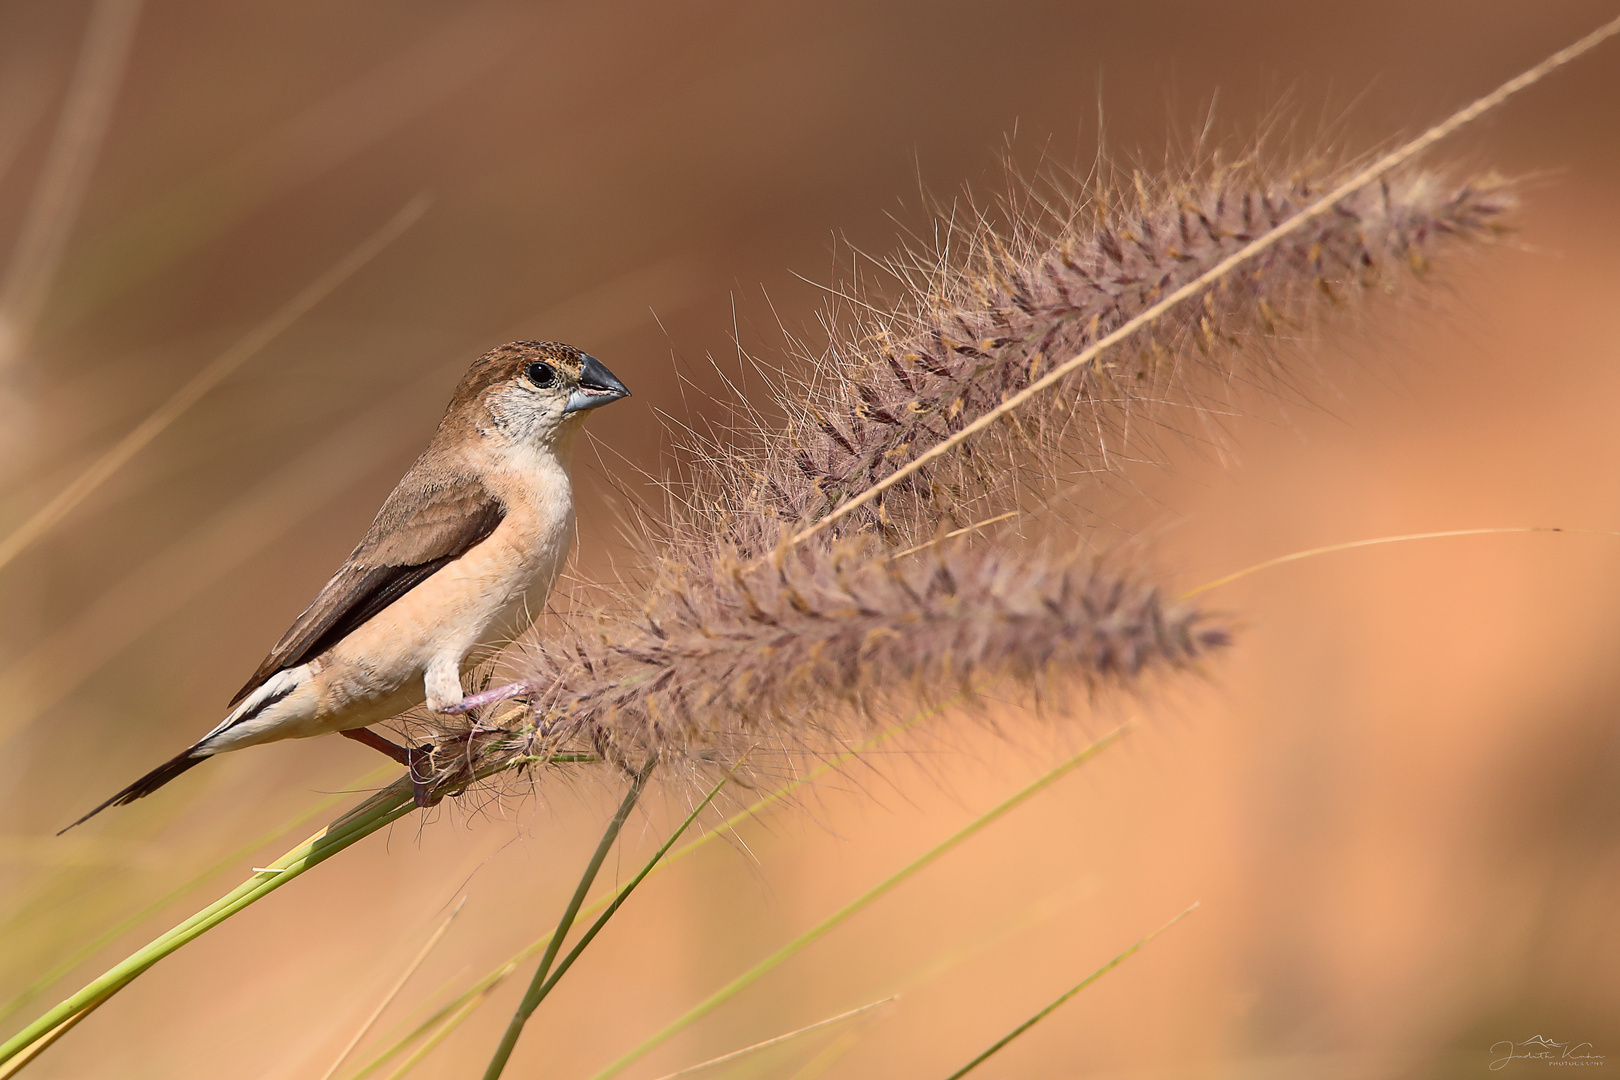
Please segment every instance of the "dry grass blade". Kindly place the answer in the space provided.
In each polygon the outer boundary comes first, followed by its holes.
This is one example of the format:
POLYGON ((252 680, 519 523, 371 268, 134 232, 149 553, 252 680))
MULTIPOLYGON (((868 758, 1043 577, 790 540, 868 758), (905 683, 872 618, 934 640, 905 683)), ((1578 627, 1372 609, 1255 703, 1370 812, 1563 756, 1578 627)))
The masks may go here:
MULTIPOLYGON (((384 1063, 420 1037, 428 1035, 427 1041, 390 1075, 389 1080, 405 1075, 477 1008, 524 963, 548 947, 553 934, 548 932, 472 985, 392 1045, 379 1053, 348 1080, 360 1080, 376 1072, 384 1063)), ((733 832, 743 823, 786 801, 796 792, 880 746, 928 717, 934 709, 921 713, 826 761, 727 818, 718 826, 659 860, 649 872, 657 872, 733 832)), ((627 885, 581 910, 584 916, 593 915, 624 895, 627 885)))
POLYGON ((337 288, 420 219, 431 199, 424 193, 416 196, 383 226, 197 374, 10 535, 0 541, 0 569, 61 520, 189 408, 337 288))
POLYGON ((408 782, 398 782, 376 794, 279 859, 218 900, 129 956, 0 1045, 0 1065, 39 1054, 41 1040, 48 1044, 89 1011, 100 1006, 159 961, 257 901, 290 883, 308 870, 415 809, 408 782))
POLYGON ((52 145, 0 290, 0 371, 9 366, 26 346, 72 230, 106 132, 140 12, 141 0, 97 0, 91 10, 89 24, 52 145))
POLYGON ((957 1080, 969 1073, 1084 989, 1130 958, 1147 944, 1174 925, 1200 905, 1196 902, 1154 931, 1139 940, 1119 954, 997 1041, 962 1068, 951 1074, 948 1080, 957 1080))
POLYGON ((359 1043, 372 1028, 383 1013, 394 1000, 446 933, 467 902, 464 895, 452 911, 429 938, 321 1077, 320 1080, 330 1080, 359 1043))
POLYGON ((945 541, 981 531, 993 525, 1019 517, 1019 511, 1011 511, 947 532, 935 539, 906 548, 889 557, 893 559, 898 559, 927 549, 945 541))
POLYGON ((1262 561, 1185 591, 1180 598, 1185 599, 1226 585, 1267 569, 1328 554, 1377 546, 1432 539, 1444 539, 1475 536, 1535 533, 1563 533, 1620 537, 1620 532, 1605 530, 1574 529, 1555 526, 1510 526, 1453 530, 1397 535, 1342 542, 1293 552, 1262 561))
POLYGON ((664 1075, 657 1080, 672 1080, 755 1053, 759 1051, 794 1039, 814 1031, 822 1029, 865 1014, 882 1006, 898 1000, 899 995, 893 995, 802 1027, 718 1056, 664 1075))
MULTIPOLYGON (((98 951, 160 910, 186 895, 214 876, 240 864, 246 857, 346 798, 349 792, 367 790, 383 780, 393 767, 369 770, 343 786, 337 793, 326 796, 274 828, 212 860, 200 870, 99 933, 93 934, 59 960, 49 969, 0 1006, 0 1022, 14 1014, 98 951)), ((29 933, 28 924, 12 919, 0 925, 0 933, 29 933)))
POLYGON ((1122 726, 1098 740, 957 831, 728 983, 593 1076, 591 1080, 605 1080, 618 1074, 672 1036, 708 1014, 898 885, 1049 786, 1075 770, 1122 738, 1127 727, 1122 726))
POLYGON ((0 1066, 0 1080, 17 1075, 47 1049, 86 1018, 98 1008, 101 1002, 94 1002, 63 1020, 59 1024, 32 1043, 24 1051, 0 1066))

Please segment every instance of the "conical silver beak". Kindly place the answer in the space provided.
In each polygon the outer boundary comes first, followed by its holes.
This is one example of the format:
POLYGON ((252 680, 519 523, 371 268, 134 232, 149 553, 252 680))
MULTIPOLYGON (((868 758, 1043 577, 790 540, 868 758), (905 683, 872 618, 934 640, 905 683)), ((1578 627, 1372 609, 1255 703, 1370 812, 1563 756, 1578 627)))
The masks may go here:
POLYGON ((570 413, 597 408, 630 395, 629 389, 598 360, 589 354, 584 353, 579 388, 572 392, 563 412, 570 413))

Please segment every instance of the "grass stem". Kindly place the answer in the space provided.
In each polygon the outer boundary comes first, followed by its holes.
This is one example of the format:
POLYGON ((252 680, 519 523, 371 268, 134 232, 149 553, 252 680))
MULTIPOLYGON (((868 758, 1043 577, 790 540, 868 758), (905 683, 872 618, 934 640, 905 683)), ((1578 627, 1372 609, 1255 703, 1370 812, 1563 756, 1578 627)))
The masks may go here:
MULTIPOLYGON (((439 1008, 393 1044, 374 1056, 347 1080, 363 1080, 380 1069, 382 1065, 419 1038, 427 1037, 429 1041, 388 1078, 392 1080, 403 1075, 487 999, 522 963, 548 946, 553 934, 549 932, 521 950, 459 995, 439 1008)), ((837 756, 823 762, 804 775, 764 796, 725 820, 721 825, 675 850, 653 869, 662 869, 689 855, 788 798, 795 791, 812 783, 956 703, 960 699, 952 699, 921 711, 837 756)), ((617 892, 597 900, 582 912, 588 915, 600 910, 619 897, 617 892)))
POLYGON ((653 755, 635 775, 625 797, 608 825, 579 882, 563 914, 524 996, 513 1016, 484 1074, 484 1080, 498 1080, 504 1069, 528 1020, 550 987, 546 980, 561 944, 572 925, 607 855, 615 843, 625 821, 636 804, 657 763, 657 758, 653 755))
POLYGON ((1121 738, 1127 727, 1123 726, 1106 735, 993 808, 784 946, 768 956, 594 1075, 591 1080, 605 1080, 616 1075, 671 1037, 700 1019, 930 863, 1098 754, 1121 738))
POLYGON ((205 868, 104 931, 92 937, 0 1006, 0 1022, 10 1017, 103 947, 169 904, 187 894, 213 876, 240 863, 246 857, 287 832, 346 798, 355 790, 375 786, 394 766, 385 766, 369 772, 346 785, 344 789, 327 796, 270 831, 216 859, 205 868))
POLYGON ((800 1037, 805 1034, 860 1016, 897 1000, 899 995, 892 995, 767 1039, 752 1044, 667 1074, 658 1080, 670 1080, 737 1059, 800 1037))
POLYGON ((395 999, 446 933, 465 905, 467 898, 464 894, 457 905, 434 932, 368 1016, 321 1077, 320 1080, 330 1080, 350 1054, 375 1024, 382 1014, 395 999))
POLYGON ((18 528, 0 540, 0 567, 4 567, 26 548, 49 531, 195 403, 341 285, 421 218, 431 200, 421 192, 367 239, 214 360, 207 365, 18 528))
POLYGON ((959 1080, 1091 984, 1128 959, 1149 942, 1175 924, 1200 905, 1194 903, 1161 927, 1137 941, 1123 952, 1113 958, 993 1044, 960 1069, 950 1075, 946 1080, 959 1080))
POLYGON ((243 884, 134 953, 0 1045, 0 1066, 29 1051, 36 1042, 57 1037, 57 1027, 104 1003, 156 963, 250 905, 291 882, 315 866, 415 809, 408 782, 396 782, 247 880, 243 884))

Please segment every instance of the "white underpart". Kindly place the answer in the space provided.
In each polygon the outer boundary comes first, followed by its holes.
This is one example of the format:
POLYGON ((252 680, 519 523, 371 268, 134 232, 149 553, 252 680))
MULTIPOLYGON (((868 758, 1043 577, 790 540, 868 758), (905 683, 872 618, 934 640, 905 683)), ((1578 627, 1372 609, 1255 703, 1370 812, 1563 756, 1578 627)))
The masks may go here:
POLYGON ((302 712, 313 712, 316 695, 310 685, 311 665, 304 664, 275 673, 240 702, 224 720, 197 743, 193 749, 200 754, 213 754, 264 740, 256 737, 283 724, 287 717, 302 712), (279 696, 279 700, 268 706, 264 703, 279 696))

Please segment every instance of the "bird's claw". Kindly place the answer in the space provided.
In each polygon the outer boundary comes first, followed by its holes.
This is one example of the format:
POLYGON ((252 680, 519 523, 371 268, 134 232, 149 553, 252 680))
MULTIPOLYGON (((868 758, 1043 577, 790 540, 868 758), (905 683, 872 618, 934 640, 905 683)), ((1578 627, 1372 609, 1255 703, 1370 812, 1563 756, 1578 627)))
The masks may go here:
POLYGON ((434 771, 431 758, 433 747, 429 743, 407 749, 407 766, 411 780, 414 802, 420 809, 436 805, 444 796, 436 791, 432 782, 434 778, 434 771))

